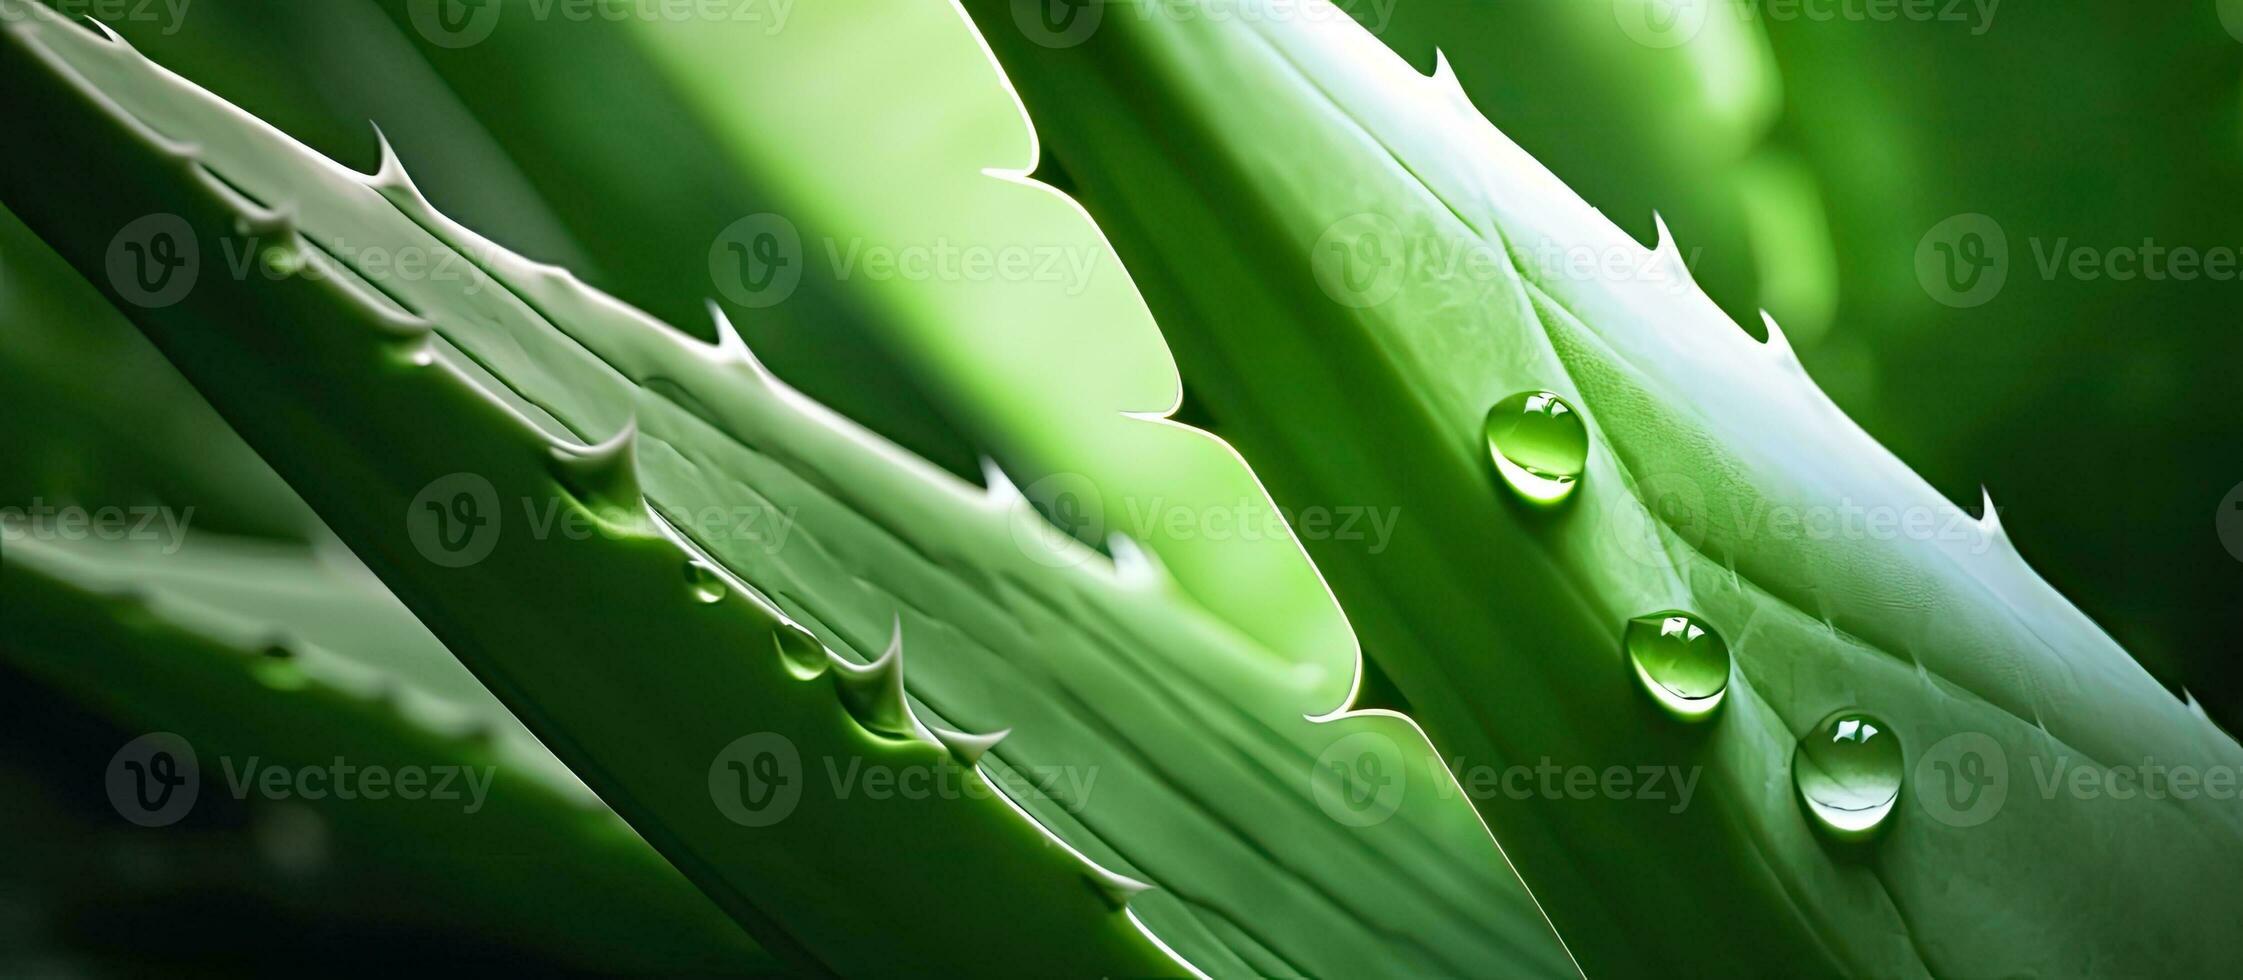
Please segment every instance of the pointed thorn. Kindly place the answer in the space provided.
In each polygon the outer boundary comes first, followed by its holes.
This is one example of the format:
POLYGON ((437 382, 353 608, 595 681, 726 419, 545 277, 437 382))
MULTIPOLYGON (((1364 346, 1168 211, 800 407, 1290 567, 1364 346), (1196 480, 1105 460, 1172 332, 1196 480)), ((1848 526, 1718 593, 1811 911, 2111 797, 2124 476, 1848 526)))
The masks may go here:
POLYGON ((1978 522, 1983 534, 1988 540, 1998 542, 2006 545, 2010 543, 2006 530, 2001 523, 1998 510, 1990 495, 1990 491, 1982 484, 1982 511, 1978 522))
POLYGON ((1105 901, 1117 911, 1125 910, 1130 899, 1152 889, 1149 884, 1092 864, 1085 873, 1086 881, 1105 901))
POLYGON ((973 734, 955 731, 935 726, 928 726, 935 737, 961 765, 970 768, 977 765, 980 759, 1011 733, 1010 727, 986 734, 973 734))
POLYGON ((1764 344, 1767 350, 1789 364, 1799 365, 1799 359, 1794 347, 1771 313, 1763 309, 1759 312, 1768 336, 1764 344))
POLYGON ((1453 65, 1441 49, 1436 48, 1436 63, 1433 73, 1428 77, 1431 85, 1437 92, 1450 99, 1458 106, 1470 107, 1472 104, 1455 73, 1453 65))
POLYGON ((902 664, 902 642, 899 616, 889 646, 880 657, 869 664, 859 665, 833 654, 828 657, 834 673, 837 692, 844 707, 862 727, 877 734, 893 737, 908 737, 916 733, 915 724, 905 699, 902 664))
POLYGON ((562 443, 549 445, 549 457, 560 480, 586 504, 620 507, 633 512, 639 507, 640 493, 637 474, 636 451, 638 429, 635 414, 611 437, 599 443, 587 445, 562 443))
POLYGON ((408 202, 426 206, 426 199, 407 172, 395 147, 378 124, 370 122, 378 141, 380 158, 377 168, 372 174, 365 175, 365 183, 394 201, 401 197, 408 202))
POLYGON ((1108 539, 1109 550, 1112 556, 1117 578, 1129 585, 1159 585, 1170 581, 1170 576, 1158 557, 1133 537, 1123 532, 1113 532, 1108 539))
POLYGON ((92 16, 83 16, 79 20, 106 39, 108 42, 129 50, 138 52, 128 40, 104 22, 92 16))
POLYGON ((777 380, 767 366, 762 363, 718 302, 713 299, 705 299, 706 307, 717 331, 716 352, 720 360, 730 360, 748 367, 758 379, 768 384, 776 384, 777 380))
POLYGON ((1025 502, 1025 495, 994 459, 984 456, 980 459, 987 496, 990 500, 1008 508, 1016 504, 1025 502))
POLYGON ((1654 221, 1657 233, 1657 241, 1653 251, 1656 261, 1669 266, 1679 282, 1685 284, 1694 282, 1691 272, 1669 227, 1660 213, 1654 210, 1654 221))

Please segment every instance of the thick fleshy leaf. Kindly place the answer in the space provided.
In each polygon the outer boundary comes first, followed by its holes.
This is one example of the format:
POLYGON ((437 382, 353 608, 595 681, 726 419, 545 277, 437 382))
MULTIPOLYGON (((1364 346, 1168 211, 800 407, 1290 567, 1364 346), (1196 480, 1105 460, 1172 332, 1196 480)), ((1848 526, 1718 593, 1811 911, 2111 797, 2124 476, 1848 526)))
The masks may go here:
POLYGON ((426 207, 391 156, 371 179, 344 171, 116 47, 51 22, 17 28, 1 68, 12 86, 69 119, 40 144, 121 185, 48 179, 58 168, 0 165, 8 200, 39 186, 25 214, 83 267, 97 268, 110 235, 80 234, 149 207, 170 208, 217 252, 249 235, 271 276, 208 270, 181 303, 135 317, 184 370, 484 680, 644 834, 730 909, 840 971, 952 968, 1039 974, 1180 971, 1136 926, 1141 921, 1193 966, 1211 973, 1566 973, 1573 967, 1409 723, 1377 714, 1309 722, 1325 683, 1196 606, 1133 544, 1114 543, 1115 562, 1059 535, 995 477, 986 493, 899 452, 764 375, 729 329, 711 347, 496 247, 426 207), (802 767, 793 815, 749 832, 732 825, 708 775, 730 739, 761 730, 786 738, 802 767), (451 516, 491 520, 487 555, 462 564, 415 502, 453 503, 460 487, 472 505, 451 516), (361 264, 366 248, 460 260, 464 279, 385 274, 361 264), (886 794, 858 772, 935 780, 957 792, 886 794), (835 651, 821 658, 787 630, 793 621, 835 651))
POLYGON ((1737 328, 1680 272, 1671 240, 1649 250, 1630 240, 1481 118, 1444 71, 1424 78, 1322 3, 1113 9, 1075 45, 1039 44, 1017 28, 1011 0, 968 2, 1082 199, 1129 263, 1180 363, 1279 502, 1350 499, 1390 502, 1404 515, 1389 548, 1308 542, 1361 637, 1468 786, 1524 765, 1703 774, 1687 806, 1633 784, 1591 792, 1477 793, 1474 800, 1589 973, 1649 973, 1686 960, 1701 970, 1874 975, 2048 975, 2111 962, 2159 972, 2202 972, 2237 955, 2233 935, 2203 928, 2206 900, 2231 908, 2243 815, 2207 797, 2122 801, 2049 784, 2049 774, 2151 765, 2233 772, 2243 749, 2162 688, 2027 567, 1997 525, 1946 502, 1822 397, 1773 325, 1766 345, 1737 328), (1906 783, 1877 840, 1845 847, 1820 830, 1794 790, 1793 745, 1834 709, 1873 711, 1905 747, 1906 783), (1629 620, 1668 608, 1694 611, 1726 636, 1737 665, 1718 714, 1696 726, 1667 719, 1630 675, 1621 640, 1629 620), (1570 498, 1553 508, 1523 501, 1490 460, 1486 413, 1508 395, 1556 391, 1585 419, 1590 452, 1570 498))
POLYGON ((137 860, 176 863, 169 885, 122 885, 96 899, 71 882, 116 860, 115 841, 87 832, 68 872, 25 854, 10 890, 58 918, 107 907, 124 922, 127 907, 150 907, 166 889, 238 890, 337 931, 415 930, 466 945, 510 948, 573 969, 741 974, 771 970, 774 964, 535 741, 392 597, 345 556, 323 557, 300 547, 196 532, 182 548, 156 542, 84 540, 65 525, 18 522, 6 530, 0 579, 9 615, 0 661, 124 731, 175 733, 196 752, 188 808, 166 819, 247 806, 258 844, 219 868, 196 858, 221 840, 205 828, 224 819, 164 828, 142 839, 137 860), (342 765, 358 772, 422 773, 419 789, 343 785, 342 765), (390 903, 388 889, 426 894, 422 902, 390 903), (274 769, 293 775, 279 795, 268 795, 274 769))

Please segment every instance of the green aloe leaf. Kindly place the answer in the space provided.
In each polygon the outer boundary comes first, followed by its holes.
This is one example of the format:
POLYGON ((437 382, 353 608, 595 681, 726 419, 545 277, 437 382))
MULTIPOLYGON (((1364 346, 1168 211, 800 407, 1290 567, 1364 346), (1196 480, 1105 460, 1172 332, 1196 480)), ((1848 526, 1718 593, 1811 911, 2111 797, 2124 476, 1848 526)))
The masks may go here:
MULTIPOLYGON (((427 929, 480 933, 586 969, 744 971, 762 964, 739 931, 614 817, 339 546, 306 507, 102 295, 9 214, 0 210, 0 379, 13 416, 26 424, 7 444, 7 527, 0 538, 11 618, 5 658, 89 717, 126 731, 177 730, 201 747, 285 767, 325 766, 340 746, 371 747, 373 764, 493 768, 497 809, 377 809, 313 806, 318 835, 334 836, 309 889, 287 868, 269 873, 254 854, 237 869, 200 863, 187 888, 235 879, 328 929, 381 929, 400 919, 427 929), (409 890, 466 896, 386 908, 342 883, 361 872, 396 878, 409 890), (550 848, 580 853, 580 862, 524 867, 523 855, 550 848), (91 517, 118 511, 124 523, 102 530, 61 517, 64 507, 91 517), (400 838, 424 843, 376 868, 360 867, 361 856, 389 855, 400 838), (673 937, 658 947, 640 941, 651 930, 673 937)), ((151 892, 174 886, 85 881, 59 869, 39 886, 54 915, 57 890, 76 894, 151 892)), ((165 860, 208 849, 204 839, 172 833, 146 841, 165 860)), ((221 774, 213 757, 206 768, 215 798, 221 774)))
POLYGON ((212 253, 247 252, 263 264, 243 277, 209 266, 177 304, 134 314, 155 341, 487 684, 688 875, 771 943, 843 972, 1172 973, 1183 968, 1140 930, 1210 974, 1572 972, 1564 952, 1408 721, 1373 713, 1311 723, 1327 681, 1201 610, 1136 546, 1117 540, 1112 561, 1053 531, 996 476, 984 492, 899 452, 769 378, 728 328, 713 346, 668 329, 548 268, 518 259, 429 209, 391 155, 372 178, 345 171, 116 46, 46 20, 16 28, 0 65, 11 89, 54 110, 39 159, 0 163, 0 191, 82 268, 99 271, 114 227, 152 208, 170 209, 212 253), (750 829, 722 777, 730 746, 760 730, 784 740, 801 764, 790 816, 750 829), (835 774, 869 769, 958 780, 959 793, 858 794, 835 774), (467 259, 465 279, 381 273, 364 264, 369 248, 467 259), (466 536, 478 559, 453 551, 420 504, 459 502, 449 516, 504 523, 466 536), (588 534, 538 531, 537 502, 546 501, 588 534), (805 624, 833 653, 795 645, 788 623, 805 624), (1367 799, 1328 763, 1377 781, 1367 799))
MULTIPOLYGON (((1110 248, 1078 209, 1043 185, 1032 133, 970 27, 946 4, 794 6, 779 30, 760 20, 621 18, 614 24, 536 18, 531 0, 498 4, 494 29, 472 46, 452 49, 423 34, 422 52, 552 196, 566 201, 601 264, 640 269, 608 290, 673 319, 681 298, 713 294, 772 371, 813 397, 956 472, 957 444, 986 446, 1037 504, 1093 546, 1114 531, 1145 541, 1195 597, 1276 651, 1324 671, 1335 704, 1355 671, 1344 623, 1263 492, 1228 448, 1180 426, 1152 421, 1183 398, 1166 348, 1110 248), (727 253, 771 232, 782 274, 751 290, 756 259, 727 253), (970 436, 930 437, 930 421, 951 421, 970 436), (530 91, 598 91, 585 99, 530 98, 530 91), (616 146, 612 115, 631 119, 628 146, 616 146), (787 99, 742 97, 785 88, 787 99), (923 383, 925 396, 896 397, 923 383)), ((1350 533, 1369 533, 1370 522, 1355 516, 1350 533)))
POLYGON ((1724 309, 1746 317, 1762 306, 1777 314, 1803 349, 1822 333, 1834 311, 1836 272, 1815 181, 1787 144, 1772 135, 1786 93, 1760 19, 1726 5, 1637 0, 1583 3, 1504 3, 1481 0, 1394 0, 1342 4, 1349 13, 1423 73, 1433 72, 1439 48, 1476 106, 1509 137, 1567 179, 1568 185, 1636 238, 1651 236, 1655 211, 1692 245, 1685 256, 1695 278, 1724 309))
POLYGON ((1308 541, 1360 637, 1468 785, 1524 765, 1703 773, 1688 806, 1636 792, 1474 793, 1476 803, 1589 973, 1650 974, 1684 959, 1700 970, 1896 976, 2047 974, 2104 962, 2157 972, 2204 971, 2237 955, 2235 937, 2193 925, 2239 871, 2243 817, 2213 798, 2121 801, 2047 786, 2048 774, 2139 764, 2232 771, 2243 749, 2151 678, 2026 566, 1992 516, 1971 520, 1845 418, 1804 375, 1779 329, 1756 343, 1689 282, 1670 239, 1647 249, 1624 235, 1483 119, 1444 70, 1424 78, 1356 27, 1319 5, 1117 6, 1066 45, 1021 30, 1034 4, 968 2, 1078 194, 1123 255, 1167 334, 1183 373, 1284 506, 1348 499, 1389 502, 1404 515, 1388 548, 1308 541), (1874 841, 1845 844, 1818 830, 1794 791, 1793 746, 1845 707, 1874 712, 1906 750, 1901 801, 1874 841), (1694 612, 1726 638, 1737 666, 1710 724, 1680 724, 1661 713, 1629 674, 1622 637, 1630 620, 1670 608, 1694 612), (1553 508, 1522 501, 1492 463, 1483 421, 1499 400, 1541 389, 1560 394, 1586 423, 1588 458, 1570 498, 1553 508), (2004 777, 2006 798, 1978 809, 1986 783, 1956 781, 1964 766, 1976 778, 2004 777))
MULTIPOLYGON (((343 556, 321 556, 303 548, 196 532, 182 549, 145 541, 79 541, 55 527, 20 524, 7 531, 4 570, 9 627, 0 660, 127 730, 176 732, 198 753, 198 783, 188 807, 210 810, 270 769, 324 771, 338 758, 357 768, 429 772, 427 790, 445 797, 338 800, 324 776, 306 782, 295 806, 309 814, 310 827, 284 803, 252 802, 266 856, 221 872, 250 892, 316 921, 369 930, 410 928, 514 947, 580 970, 751 973, 775 968, 741 933, 575 779, 369 576, 343 556), (438 896, 422 903, 387 902, 391 889, 438 896)), ((176 860, 208 840, 189 824, 146 840, 176 860)), ((42 884, 51 915, 75 907, 52 893, 72 890, 60 875, 42 884)), ((199 875, 181 887, 216 887, 199 875)), ((119 908, 125 896, 112 892, 101 900, 119 908)))
POLYGON ((308 510, 108 301, 7 212, 0 208, 0 388, 0 408, 25 431, 7 440, 0 475, 0 506, 29 516, 43 508, 174 505, 176 518, 213 530, 284 540, 308 540, 317 523, 308 510))

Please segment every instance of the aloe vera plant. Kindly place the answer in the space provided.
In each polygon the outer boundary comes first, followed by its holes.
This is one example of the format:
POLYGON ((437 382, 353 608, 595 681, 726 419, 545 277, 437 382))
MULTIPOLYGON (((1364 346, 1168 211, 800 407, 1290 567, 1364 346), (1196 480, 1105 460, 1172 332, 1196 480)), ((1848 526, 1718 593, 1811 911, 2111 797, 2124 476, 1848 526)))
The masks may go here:
POLYGON ((1421 77, 1359 33, 1307 18, 1118 16, 1075 47, 1036 45, 1009 27, 1010 3, 969 3, 1084 202, 1114 240, 1160 319, 1183 370, 1281 501, 1396 500, 1406 517, 1383 553, 1341 541, 1309 544, 1365 645, 1458 768, 1565 763, 1704 767, 1707 786, 1683 813, 1635 799, 1475 798, 1588 972, 1649 973, 1675 955, 1753 973, 1778 969, 1875 975, 2056 973, 2110 954, 2158 969, 2199 970, 2234 957, 2233 938, 2194 927, 2193 904, 2235 873, 2237 814, 2209 800, 2132 808, 2057 794, 2011 794, 2005 819, 1964 827, 1903 806, 1866 851, 1834 846, 1793 792, 1793 747, 1836 708, 1874 711, 1914 755, 1965 735, 1990 739, 2021 773, 2146 756, 2202 767, 2233 766, 2237 744, 2164 690, 2024 565, 1990 510, 1964 534, 1807 536, 1763 518, 1875 507, 1960 528, 1958 513, 1822 398, 1772 322, 1764 345, 1721 316, 1681 271, 1671 239, 1647 249, 1628 239, 1482 120, 1445 71, 1421 77), (1622 638, 1628 621, 1664 609, 1687 609, 1726 635, 1737 665, 1715 725, 1672 725, 1629 681, 1622 638), (1554 511, 1521 499, 1490 463, 1486 413, 1510 394, 1544 389, 1576 407, 1587 437, 1572 497, 1554 511), (1635 256, 1634 275, 1570 275, 1532 260, 1541 249, 1635 256), (1418 262, 1360 265, 1385 256, 1489 250, 1492 274, 1457 277, 1418 262), (2022 856, 2051 846, 2113 873, 2092 898, 2060 885, 2076 872, 2022 856), (1246 407, 1302 386, 1328 386, 1346 397, 1291 399, 1282 420, 1246 407))
MULTIPOLYGON (((906 962, 1028 971, 1174 972, 1167 948, 1223 972, 1339 972, 1403 958, 1446 973, 1496 961, 1522 972, 1555 972, 1565 956, 1462 802, 1432 785, 1446 778, 1405 723, 1373 716, 1315 724, 1302 717, 1317 684, 1192 607, 1144 560, 1113 565, 1066 539, 1046 540, 1018 500, 949 482, 758 375, 732 333, 717 348, 661 327, 550 270, 511 257, 426 208, 391 155, 373 178, 346 173, 109 43, 52 22, 17 31, 11 74, 78 116, 71 129, 135 160, 135 181, 195 226, 265 232, 257 253, 284 273, 274 281, 217 281, 141 322, 155 339, 482 677, 655 844, 773 944, 846 971, 906 962), (737 698, 817 764, 981 768, 1033 819, 980 797, 852 800, 805 783, 795 816, 747 834, 726 826, 703 759, 744 723, 719 706, 737 698), (501 535, 486 557, 459 569, 433 561, 398 515, 448 465, 472 463, 501 499, 560 498, 599 527, 587 541, 501 535), (1420 788, 1381 822, 1354 828, 1330 819, 1316 801, 1316 757, 1333 741, 1367 736, 1393 747, 1394 776, 1420 788), (348 239, 472 256, 491 290, 358 274, 337 253, 348 239), (730 499, 790 515, 811 543, 780 550, 695 522, 699 504, 730 499), (329 417, 260 404, 280 377, 241 350, 279 343, 289 372, 318 369, 345 410, 329 417), (479 622, 499 591, 550 578, 555 563, 586 593, 539 609, 544 622, 479 622), (889 857, 862 863, 855 901, 834 900, 835 866, 790 857, 848 846, 889 857), (666 637, 659 665, 614 657, 612 631, 628 622, 666 637), (1030 780, 1037 770, 1078 770, 1117 785, 1092 801, 1030 780), (973 926, 1010 938, 996 948, 932 948, 913 936, 973 926), (304 457, 354 443, 392 475, 304 457), (195 132, 194 164, 177 167, 155 129, 195 132), (812 624, 847 656, 820 652, 803 634, 781 634, 782 616, 812 624), (829 918, 845 911, 890 930, 873 944, 829 918), (314 318, 324 329, 276 336, 252 324, 314 318), (73 91, 87 73, 127 116, 73 91), (888 870, 905 858, 942 873, 893 881, 888 870), (1040 844, 1041 824, 1090 856, 1040 844), (642 691, 643 707, 614 704, 616 687, 642 691), (448 436, 406 435, 439 417, 448 436), (248 331, 224 340, 208 328, 227 321, 248 331), (616 439, 585 446, 585 431, 620 431, 616 439), (1157 750, 1190 733, 1193 752, 1157 750)), ((101 247, 51 226, 64 252, 101 247)))
MULTIPOLYGON (((23 536, 6 545, 10 634, 0 653, 8 665, 74 696, 127 728, 177 733, 211 760, 198 792, 214 800, 274 769, 324 768, 340 757, 359 767, 415 768, 442 775, 444 805, 405 800, 305 803, 314 822, 307 844, 272 843, 297 872, 257 877, 258 858, 237 870, 252 892, 307 915, 347 913, 355 927, 459 931, 475 943, 514 947, 578 969, 754 973, 773 965, 548 754, 383 593, 268 544, 205 541, 169 560, 138 546, 87 548, 23 536), (442 897, 399 908, 364 887, 378 881, 442 897), (364 644, 356 658, 303 637, 325 633, 323 641, 364 644), (399 661, 421 666, 418 675, 397 672, 399 661)), ((119 901, 114 892, 82 902, 119 901)))
MULTIPOLYGON (((1038 122, 1042 153, 1003 106, 975 116, 1022 153, 1009 161, 961 138, 951 171, 893 183, 884 160, 822 171, 781 148, 818 104, 730 110, 726 88, 830 59, 845 37, 918 44, 941 18, 823 10, 743 64, 723 38, 670 24, 628 28, 744 169, 757 169, 829 230, 893 242, 937 232, 1114 243, 1167 337, 1163 350, 1129 282, 1087 296, 878 282, 862 294, 909 369, 958 381, 945 404, 1005 458, 972 487, 778 382, 723 314, 679 332, 456 224, 427 203, 385 141, 375 173, 354 174, 151 63, 16 0, 1 0, 0 83, 28 106, 23 150, 0 160, 0 196, 119 305, 467 666, 685 875, 792 964, 847 973, 1334 975, 1652 973, 1682 962, 1699 971, 1876 975, 2066 973, 2096 962, 2203 972, 2237 954, 2195 906, 2237 871, 2236 816, 2208 799, 2142 807, 2025 792, 2025 775, 2132 759, 2232 770, 2243 749, 2159 687, 2022 563, 1992 514, 1968 519, 1822 399, 1772 322, 1754 342, 1690 282, 1671 239, 1640 247, 1484 122, 1444 65, 1427 80, 1325 6, 1111 7, 1098 28, 1061 46, 1026 38, 1040 4, 968 2, 1038 122), (1167 491, 1196 511, 1238 496, 1253 512, 1376 505, 1401 515, 1389 538, 1281 534, 1241 549, 1153 526, 1128 506, 1167 491), (139 303, 111 253, 150 214, 246 264, 230 276, 211 262, 175 304, 139 303), (1044 521, 1005 471, 1124 505, 1102 555, 1044 521), (1984 746, 2013 783, 1990 821, 1930 796, 1943 748, 1984 746), (1927 534, 1807 536, 1774 520, 1864 507, 1944 521, 1927 534), (1666 790, 1504 793, 1508 775, 1541 770, 1674 774, 1666 790), (956 780, 929 797, 855 792, 842 771, 956 780), (780 814, 743 795, 758 767, 779 759, 788 792, 780 814), (446 261, 465 278, 414 277, 368 262, 369 253, 446 261), (1229 452, 1164 415, 1208 423, 1246 454, 1275 503, 1229 452), (1006 359, 1006 341, 1083 344, 1083 362, 1053 369, 1049 345, 1006 359), (1549 253, 1625 259, 1620 275, 1536 263, 1549 253), (1086 204, 1098 227, 1026 176, 1031 169, 1086 204), (2077 862, 2111 872, 2092 892, 2069 887, 2077 862), (944 335, 986 315, 989 337, 944 335)), ((99 615, 57 599, 59 625, 99 615)))
MULTIPOLYGON (((353 929, 411 928, 452 933, 493 948, 511 947, 580 969, 751 972, 772 965, 670 867, 627 830, 329 536, 308 510, 98 292, 6 213, 0 213, 0 320, 8 327, 0 367, 13 417, 32 424, 9 444, 14 467, 0 543, 11 628, 0 640, 0 663, 23 681, 66 696, 90 719, 128 731, 164 731, 251 765, 209 769, 206 800, 255 783, 256 765, 299 771, 347 754, 357 764, 449 770, 455 806, 354 807, 326 793, 299 818, 283 805, 250 807, 258 826, 310 822, 311 852, 272 872, 261 853, 238 859, 239 888, 306 917, 347 918, 353 929), (45 511, 127 501, 151 533, 121 541, 84 540, 45 511), (369 875, 443 898, 396 907, 362 891, 369 875), (373 870, 364 858, 393 851, 397 839, 422 842, 373 870), (524 859, 553 850, 577 855, 566 864, 524 859), (487 777, 473 796, 456 774, 487 777)), ((132 906, 127 893, 146 892, 153 903, 179 883, 84 878, 81 868, 41 867, 23 870, 51 919, 80 915, 87 906, 132 906)), ((153 856, 170 861, 209 850, 210 844, 157 836, 153 856)), ((17 787, 17 799, 47 790, 17 787)))

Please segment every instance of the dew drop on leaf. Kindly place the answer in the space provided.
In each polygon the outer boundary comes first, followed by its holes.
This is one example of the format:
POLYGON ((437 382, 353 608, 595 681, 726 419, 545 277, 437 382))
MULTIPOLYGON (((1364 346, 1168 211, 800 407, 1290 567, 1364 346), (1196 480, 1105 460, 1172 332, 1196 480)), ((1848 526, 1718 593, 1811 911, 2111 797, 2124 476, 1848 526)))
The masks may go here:
POLYGON ((687 581, 697 599, 705 603, 714 603, 723 599, 728 593, 728 589, 721 577, 711 567, 700 561, 688 562, 685 573, 687 581))
POLYGON ((1588 448, 1586 427, 1575 409, 1556 394, 1547 391, 1533 391, 1516 394, 1496 403, 1486 418, 1485 433, 1497 471, 1513 489, 1532 503, 1554 504, 1571 494, 1585 464, 1588 448))
POLYGON ((1894 809, 1903 779, 1904 755, 1898 738, 1881 719, 1858 710, 1848 709, 1831 714, 1800 739, 1792 764, 1794 783, 1807 810, 1823 829, 1840 838, 1857 839, 1870 835, 1894 809))
POLYGON ((1722 702, 1729 678, 1731 659, 1725 640, 1701 619, 1685 612, 1669 611, 1631 619, 1626 629, 1624 643, 1633 671, 1647 694, 1664 709, 1679 719, 1693 721, 1708 718, 1722 702))
POLYGON ((799 678, 810 679, 821 675, 828 668, 828 655, 823 645, 815 636, 799 625, 783 622, 775 630, 776 646, 789 671, 799 678))

